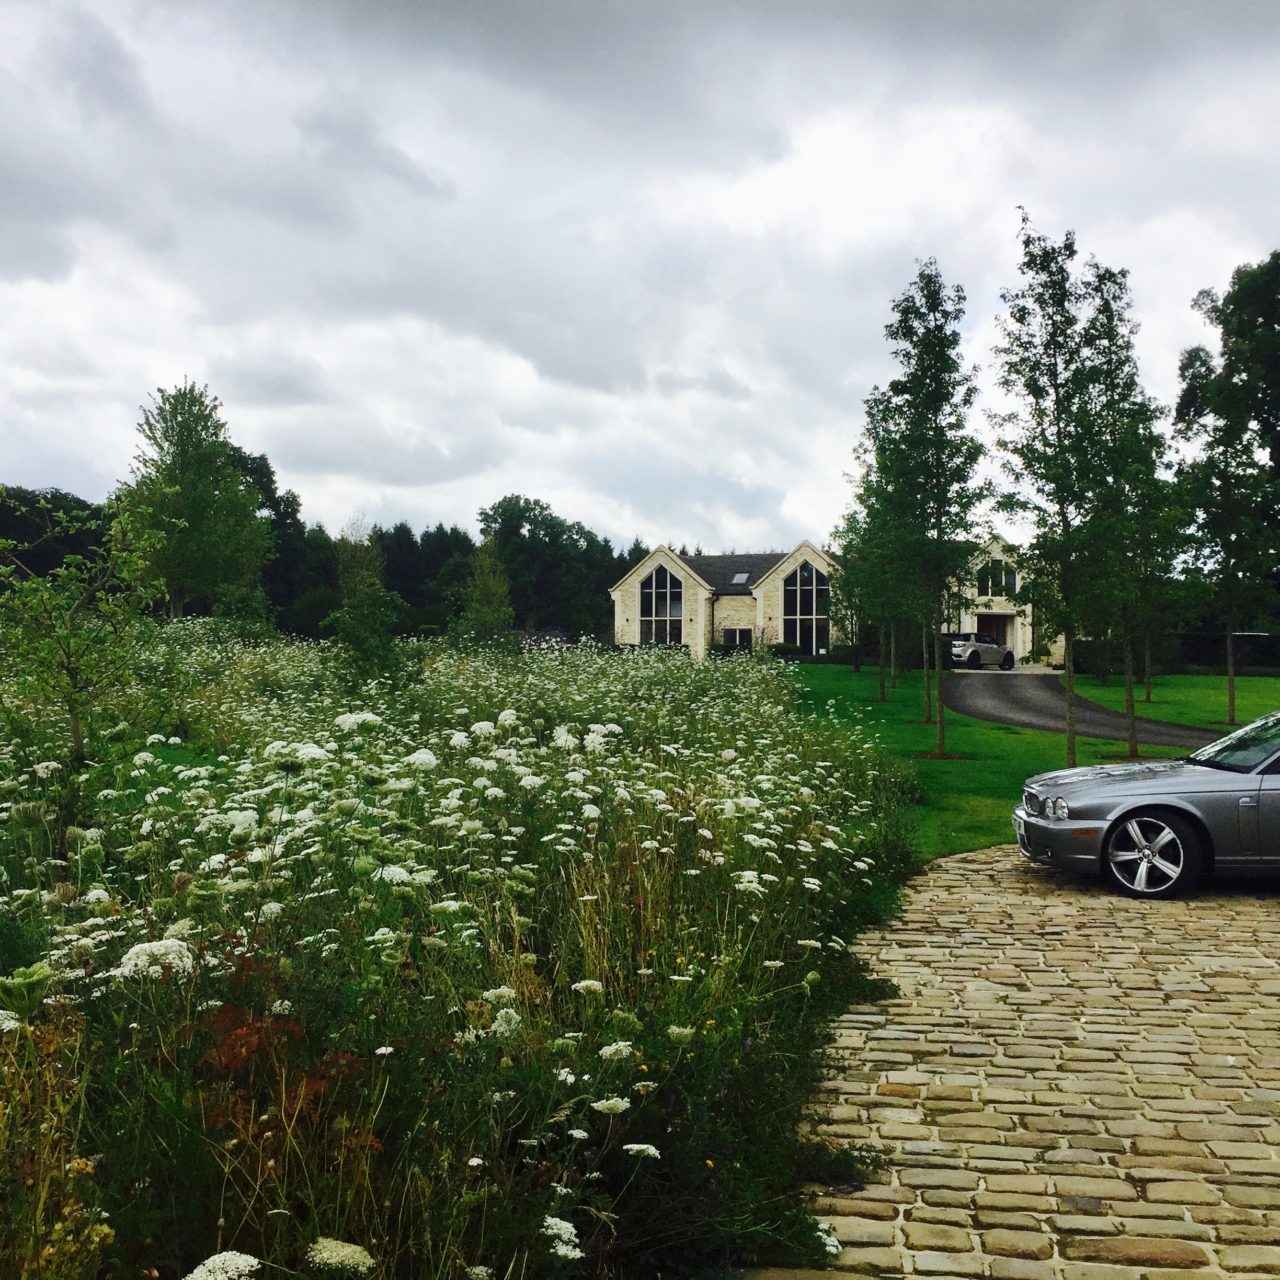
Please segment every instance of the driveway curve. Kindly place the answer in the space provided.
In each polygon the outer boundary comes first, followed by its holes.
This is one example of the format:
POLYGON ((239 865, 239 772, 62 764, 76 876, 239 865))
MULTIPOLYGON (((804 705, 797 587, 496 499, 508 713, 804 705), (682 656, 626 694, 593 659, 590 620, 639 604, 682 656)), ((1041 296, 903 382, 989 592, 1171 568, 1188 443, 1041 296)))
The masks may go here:
MULTIPOLYGON (((837 1020, 832 1073, 813 1112, 814 1129, 830 1139, 868 1144, 888 1157, 886 1171, 866 1188, 825 1189, 816 1204, 843 1246, 832 1264, 838 1272, 880 1276, 993 1277, 999 1280, 1168 1280, 1172 1277, 1275 1277, 1280 1267, 1280 881, 1213 883, 1183 901, 1136 901, 1115 897, 1098 882, 1031 865, 1010 846, 936 860, 909 887, 898 919, 858 942, 857 949, 901 994, 883 1003, 853 1008, 837 1020)), ((755 1280, 814 1280, 831 1272, 775 1270, 754 1273, 755 1280)))
MULTIPOLYGON (((949 673, 943 683, 943 699, 947 708, 978 719, 1062 733, 1066 730, 1066 690, 1053 673, 999 672, 956 670, 949 673)), ((1137 722, 1138 743, 1149 745, 1198 747, 1218 739, 1222 734, 1183 725, 1139 718, 1137 722)), ((1079 735, 1125 742, 1127 734, 1124 716, 1078 695, 1076 701, 1076 728, 1079 735)))

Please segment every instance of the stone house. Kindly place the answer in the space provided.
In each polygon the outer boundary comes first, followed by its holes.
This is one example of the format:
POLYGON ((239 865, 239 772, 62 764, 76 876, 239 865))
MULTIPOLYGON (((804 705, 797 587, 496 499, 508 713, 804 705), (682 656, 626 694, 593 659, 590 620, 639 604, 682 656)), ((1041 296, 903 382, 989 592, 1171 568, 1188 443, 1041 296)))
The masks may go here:
POLYGON ((803 653, 826 654, 833 640, 829 611, 828 578, 833 568, 828 554, 811 542, 803 541, 790 551, 720 555, 680 555, 665 546, 657 547, 609 590, 614 606, 616 644, 670 643, 686 645, 696 657, 704 657, 713 644, 745 649, 757 644, 789 643, 797 645, 803 653))
MULTIPOLYGON (((1014 545, 998 535, 993 535, 984 545, 972 564, 970 581, 964 586, 971 603, 956 612, 949 622, 950 630, 959 633, 974 632, 989 635, 998 643, 1008 645, 1019 663, 1044 639, 1038 634, 1032 608, 1029 604, 1019 604, 1011 598, 1018 589, 1020 580, 1014 545)), ((1062 638, 1057 636, 1048 644, 1048 656, 1039 660, 1049 664, 1061 664, 1063 657, 1062 638)))

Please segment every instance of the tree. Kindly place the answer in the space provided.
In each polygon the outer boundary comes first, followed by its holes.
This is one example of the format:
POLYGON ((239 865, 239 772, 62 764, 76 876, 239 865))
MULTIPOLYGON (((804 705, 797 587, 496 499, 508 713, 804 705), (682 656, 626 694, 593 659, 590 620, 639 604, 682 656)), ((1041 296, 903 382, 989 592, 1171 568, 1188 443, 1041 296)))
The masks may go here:
POLYGON ((470 641, 493 642, 508 634, 514 619, 507 576, 493 540, 487 537, 476 551, 471 560, 471 578, 466 590, 464 609, 457 623, 457 634, 470 641))
POLYGON ((111 502, 102 516, 59 510, 50 503, 41 508, 46 521, 45 534, 24 544, 0 539, 0 653, 18 691, 31 702, 55 707, 65 731, 67 765, 73 775, 84 767, 97 715, 108 695, 129 681, 141 637, 139 623, 163 587, 151 570, 159 535, 135 506, 111 502), (90 546, 84 554, 72 551, 41 575, 33 567, 48 544, 74 544, 84 539, 90 546))
POLYGON ((1168 517, 1175 510, 1175 486, 1167 474, 1168 443, 1156 425, 1165 412, 1142 390, 1134 346, 1137 324, 1133 319, 1127 272, 1089 261, 1082 276, 1086 315, 1082 333, 1081 410, 1091 436, 1087 454, 1077 464, 1089 487, 1087 545, 1093 549, 1092 570, 1080 584, 1081 615, 1090 619, 1090 631, 1098 637, 1113 629, 1121 650, 1124 679, 1124 710, 1130 756, 1137 756, 1134 641, 1144 629, 1149 638, 1153 617, 1143 599, 1163 596, 1183 542, 1182 530, 1168 517))
POLYGON ((1034 579, 1042 634, 1063 634, 1066 687, 1066 758, 1068 766, 1076 765, 1074 658, 1083 609, 1082 595, 1094 528, 1088 523, 1096 485, 1089 461, 1093 441, 1087 399, 1086 291, 1074 267, 1077 251, 1074 233, 1069 230, 1058 244, 1034 230, 1024 209, 1020 236, 1022 285, 1000 292, 1008 313, 998 321, 1001 340, 994 351, 1000 363, 998 384, 1019 406, 993 418, 1004 430, 1005 467, 1017 487, 1004 501, 1005 507, 1029 517, 1035 532, 1023 555, 1024 565, 1034 579))
POLYGON ((156 546, 155 574, 165 582, 170 616, 179 617, 190 602, 209 607, 231 592, 257 588, 270 543, 268 524, 258 515, 262 496, 234 464, 219 401, 205 388, 186 381, 173 390, 158 389, 138 426, 142 444, 135 461, 134 482, 129 498, 164 536, 156 546))
POLYGON ((228 453, 231 463, 258 496, 258 515, 269 523, 270 549, 262 569, 262 586, 278 617, 298 596, 304 574, 306 527, 301 517, 301 499, 294 490, 280 491, 275 473, 267 455, 249 453, 233 443, 228 443, 228 453))
POLYGON ((336 543, 338 585, 341 603, 338 609, 325 620, 325 626, 345 649, 353 670, 358 676, 367 677, 386 670, 391 664, 395 649, 395 632, 405 609, 402 599, 383 585, 383 567, 381 550, 375 537, 363 521, 356 519, 349 524, 336 543))
MULTIPOLYGON (((892 304, 893 318, 884 328, 901 372, 883 388, 874 387, 866 402, 867 426, 886 521, 891 523, 897 570, 897 598, 910 602, 911 612, 926 623, 933 634, 933 668, 940 694, 945 660, 941 638, 951 585, 963 577, 977 548, 972 536, 980 506, 989 495, 989 487, 976 479, 976 470, 985 448, 969 428, 968 416, 977 395, 973 370, 961 359, 959 326, 964 315, 965 293, 960 286, 947 287, 933 258, 920 264, 915 279, 892 304)), ((934 749, 939 757, 945 753, 945 708, 939 695, 934 749)), ((926 660, 926 720, 929 713, 928 664, 926 660)))
POLYGON ((1211 590, 1226 629, 1227 689, 1227 723, 1236 724, 1234 636, 1243 623, 1264 611, 1272 596, 1271 579, 1280 557, 1275 519, 1277 487, 1265 462, 1251 419, 1237 399, 1222 393, 1221 370, 1208 351, 1198 346, 1183 353, 1179 370, 1181 386, 1176 415, 1180 437, 1198 450, 1180 469, 1184 485, 1195 498, 1195 561, 1211 590))
MULTIPOLYGON (((1267 454, 1273 500, 1280 491, 1280 250, 1276 250, 1263 263, 1242 265, 1233 272, 1230 286, 1221 299, 1213 290, 1201 290, 1193 305, 1220 333, 1221 358, 1209 358, 1206 380, 1196 389, 1206 411, 1225 421, 1231 421, 1254 438, 1254 443, 1267 454)), ((1268 514, 1274 520, 1277 509, 1273 503, 1268 514)))
POLYGON ((511 494, 478 513, 482 536, 492 539, 510 582, 511 600, 518 626, 530 631, 553 626, 573 636, 605 634, 611 622, 608 589, 624 571, 609 542, 578 523, 564 520, 543 501, 511 494))

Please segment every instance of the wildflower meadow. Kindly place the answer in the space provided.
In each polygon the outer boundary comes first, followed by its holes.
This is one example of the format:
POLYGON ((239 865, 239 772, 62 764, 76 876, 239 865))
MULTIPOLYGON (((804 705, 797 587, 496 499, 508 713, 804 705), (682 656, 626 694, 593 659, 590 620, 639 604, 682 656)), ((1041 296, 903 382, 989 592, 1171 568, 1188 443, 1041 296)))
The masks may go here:
POLYGON ((805 1178, 857 1176, 857 1153, 832 1154, 804 1135, 804 1110, 821 1072, 829 1016, 874 988, 847 948, 855 931, 886 914, 912 861, 902 776, 847 724, 801 713, 786 667, 745 657, 697 664, 684 652, 553 645, 504 652, 400 641, 388 675, 357 681, 336 646, 240 635, 211 621, 154 626, 89 743, 89 764, 73 772, 60 752, 59 710, 0 687, 0 1198, 0 1275, 65 1280, 120 1276, 183 1280, 684 1275, 760 1260, 820 1261, 828 1246, 800 1196, 805 1178))

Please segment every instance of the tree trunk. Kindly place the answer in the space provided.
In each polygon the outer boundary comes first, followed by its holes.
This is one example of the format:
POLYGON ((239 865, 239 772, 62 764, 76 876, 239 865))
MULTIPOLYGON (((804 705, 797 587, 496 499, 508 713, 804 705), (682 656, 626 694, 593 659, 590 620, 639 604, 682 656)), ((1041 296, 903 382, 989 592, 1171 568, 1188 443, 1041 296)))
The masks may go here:
POLYGON ((883 620, 879 623, 878 666, 878 675, 879 679, 878 698, 880 702, 887 702, 885 658, 887 645, 886 626, 883 620))
POLYGON ((943 696, 944 664, 944 647, 942 639, 943 618, 940 604, 935 610, 934 643, 934 666, 937 694, 937 710, 935 744, 935 754, 941 759, 945 753, 945 706, 943 696))
POLYGON ((923 687, 924 689, 924 723, 929 724, 934 723, 932 689, 932 667, 930 661, 928 621, 922 617, 921 624, 923 687))
POLYGON ((1237 724, 1236 713, 1235 665, 1234 644, 1234 634, 1236 626, 1236 620, 1232 615, 1228 615, 1227 622, 1226 654, 1227 662, 1228 710, 1228 725, 1233 726, 1237 724))
POLYGON ((1069 769, 1077 766, 1075 718, 1074 631, 1074 624, 1068 624, 1064 629, 1064 655, 1066 686, 1066 720, 1065 724, 1066 742, 1066 764, 1069 769))
POLYGON ((1134 695, 1134 675, 1133 646, 1127 622, 1122 613, 1122 623, 1121 632, 1123 648, 1124 708, 1126 724, 1128 754, 1131 759, 1136 759, 1138 755, 1135 702, 1134 695))
POLYGON ((890 677, 891 687, 896 689, 898 685, 899 671, 897 644, 897 628, 895 619, 889 623, 890 655, 890 677))
POLYGON ((1143 680, 1144 684, 1144 702, 1148 704, 1152 702, 1152 642, 1149 628, 1144 634, 1144 652, 1143 656, 1144 670, 1143 680))

